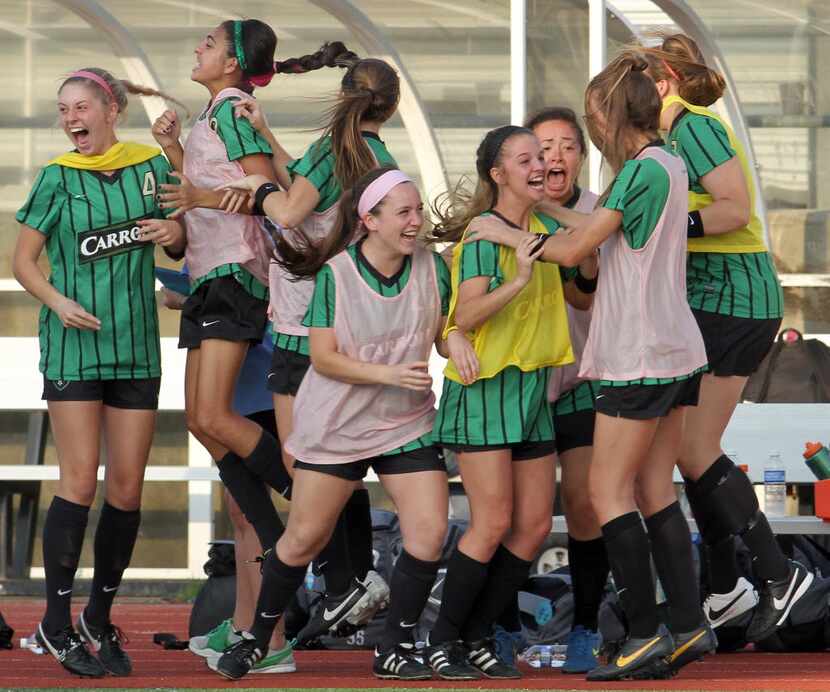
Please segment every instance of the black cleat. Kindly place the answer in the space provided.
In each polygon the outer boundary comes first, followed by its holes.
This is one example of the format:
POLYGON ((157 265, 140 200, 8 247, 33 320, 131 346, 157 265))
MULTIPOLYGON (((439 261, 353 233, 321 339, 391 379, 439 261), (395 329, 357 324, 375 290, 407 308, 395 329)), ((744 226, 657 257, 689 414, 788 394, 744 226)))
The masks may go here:
POLYGON ((477 680, 482 678, 481 673, 468 662, 466 645, 459 641, 452 641, 441 644, 427 647, 424 652, 424 658, 434 672, 444 679, 449 680, 477 680))
POLYGON ((787 578, 780 581, 767 581, 762 584, 759 590, 759 601, 753 612, 752 619, 747 629, 746 637, 749 642, 758 642, 773 634, 786 620, 792 607, 807 591, 814 578, 814 574, 797 562, 790 559, 790 573, 787 578))
POLYGON ((518 669, 514 666, 501 660, 496 653, 496 641, 491 638, 486 638, 476 642, 468 643, 468 662, 483 675, 492 679, 517 679, 522 677, 518 669))
POLYGON ((386 652, 382 653, 375 649, 375 653, 372 671, 377 678, 384 679, 394 679, 411 681, 430 680, 433 676, 432 668, 415 656, 412 645, 408 646, 401 644, 386 652))
POLYGON ((319 602, 317 607, 308 622, 298 635, 298 642, 313 640, 330 632, 340 631, 341 622, 345 626, 347 618, 358 611, 364 612, 366 606, 372 599, 365 585, 353 578, 349 589, 344 593, 340 595, 325 594, 319 602))
POLYGON ((226 649, 217 662, 215 670, 224 677, 231 680, 238 680, 251 671, 255 664, 263 658, 264 654, 257 645, 255 638, 249 632, 242 632, 240 641, 226 649))
POLYGON ((131 674, 132 668, 130 659, 123 649, 121 643, 125 644, 129 641, 120 629, 111 623, 101 629, 87 623, 82 611, 76 626, 78 633, 93 652, 97 653, 98 659, 107 672, 115 676, 127 676, 131 674))
POLYGON ((40 622, 37 629, 36 636, 37 643, 50 653, 67 671, 78 676, 99 678, 106 676, 106 671, 102 665, 88 650, 76 631, 69 625, 52 637, 47 637, 40 622))
POLYGON ((681 668, 688 664, 701 659, 707 654, 715 654, 718 643, 714 630, 707 623, 694 630, 684 633, 676 633, 672 635, 675 648, 669 659, 669 666, 672 675, 677 673, 681 668))
POLYGON ((661 625, 652 637, 644 638, 627 638, 617 653, 607 664, 599 666, 588 673, 587 680, 592 681, 638 680, 645 679, 665 679, 671 676, 668 660, 675 648, 672 638, 665 626, 661 625))

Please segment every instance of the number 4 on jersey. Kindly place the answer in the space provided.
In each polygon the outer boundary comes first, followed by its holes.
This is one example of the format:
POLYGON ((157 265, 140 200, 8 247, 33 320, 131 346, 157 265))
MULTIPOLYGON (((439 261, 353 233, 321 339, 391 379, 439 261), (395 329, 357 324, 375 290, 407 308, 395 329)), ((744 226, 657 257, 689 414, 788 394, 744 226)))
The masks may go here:
POLYGON ((152 171, 147 171, 145 174, 143 183, 142 188, 142 196, 154 196, 156 191, 156 182, 154 174, 152 171))

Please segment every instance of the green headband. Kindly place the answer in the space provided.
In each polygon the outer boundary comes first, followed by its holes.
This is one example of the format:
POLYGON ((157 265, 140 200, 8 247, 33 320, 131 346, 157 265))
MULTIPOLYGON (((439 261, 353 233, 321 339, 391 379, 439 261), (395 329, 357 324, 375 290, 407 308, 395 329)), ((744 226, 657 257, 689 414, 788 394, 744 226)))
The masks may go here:
POLYGON ((247 71, 247 66, 242 41, 242 20, 234 20, 234 45, 236 58, 240 67, 243 72, 247 71))

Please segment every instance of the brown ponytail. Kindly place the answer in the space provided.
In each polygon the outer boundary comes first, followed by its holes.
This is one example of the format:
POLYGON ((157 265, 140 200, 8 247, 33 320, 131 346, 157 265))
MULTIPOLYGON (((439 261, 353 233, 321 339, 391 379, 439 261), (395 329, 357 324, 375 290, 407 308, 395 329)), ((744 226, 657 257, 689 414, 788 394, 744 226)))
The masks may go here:
POLYGON ((716 102, 724 93, 726 84, 722 75, 708 66, 696 42, 686 34, 674 34, 663 37, 662 44, 658 47, 640 47, 636 48, 649 63, 649 71, 655 81, 670 80, 677 84, 680 96, 691 104, 707 107, 716 102))
POLYGON ((351 51, 340 41, 324 43, 315 53, 275 62, 274 67, 274 73, 300 74, 327 67, 333 68, 338 67, 343 68, 348 67, 359 59, 358 55, 351 51))
POLYGON ((590 81, 585 94, 585 109, 588 133, 616 174, 632 153, 626 150, 627 133, 641 133, 652 139, 658 138, 659 119, 662 103, 653 80, 644 73, 649 63, 635 50, 625 50, 608 64, 606 68, 590 81), (602 114, 605 125, 601 129, 597 124, 596 114, 602 114))
POLYGON ((147 87, 137 85, 127 80, 120 80, 104 69, 95 67, 85 67, 78 71, 93 73, 105 81, 110 88, 112 94, 107 93, 100 85, 91 79, 87 79, 82 76, 71 76, 64 80, 58 91, 70 83, 81 82, 89 88, 93 89, 103 103, 108 104, 114 99, 118 107, 118 114, 125 114, 128 104, 128 94, 148 96, 158 96, 181 107, 186 114, 186 118, 190 118, 190 112, 182 102, 163 92, 147 87))
POLYGON ((342 189, 353 187, 362 176, 377 166, 377 162, 361 133, 361 123, 365 121, 384 122, 390 118, 397 109, 400 93, 399 77, 394 69, 381 59, 366 58, 353 63, 348 69, 341 82, 341 90, 334 102, 324 115, 326 123, 321 137, 331 135, 331 148, 335 161, 335 176, 342 189))
MULTIPOLYGON (((316 244, 300 229, 289 229, 285 231, 293 239, 290 243, 283 234, 276 237, 276 254, 275 261, 298 280, 314 277, 328 260, 347 248, 361 228, 361 224, 357 207, 362 194, 372 182, 395 167, 388 166, 371 170, 360 178, 353 187, 345 190, 339 202, 337 221, 328 235, 316 244)), ((375 215, 384 203, 383 199, 369 211, 375 215)))

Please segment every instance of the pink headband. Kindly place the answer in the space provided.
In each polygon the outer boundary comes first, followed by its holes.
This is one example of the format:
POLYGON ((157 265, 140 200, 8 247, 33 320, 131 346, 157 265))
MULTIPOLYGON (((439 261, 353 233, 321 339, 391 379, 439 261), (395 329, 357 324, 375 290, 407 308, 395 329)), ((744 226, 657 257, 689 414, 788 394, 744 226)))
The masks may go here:
POLYGON ((114 94, 109 84, 100 76, 92 72, 85 70, 80 70, 72 73, 67 79, 78 78, 88 79, 94 82, 106 92, 113 101, 116 101, 114 94))
POLYGON ((400 170, 390 170, 383 174, 371 183, 364 191, 359 200, 357 209, 359 218, 361 218, 374 208, 389 192, 392 188, 402 183, 413 182, 409 177, 400 170))

